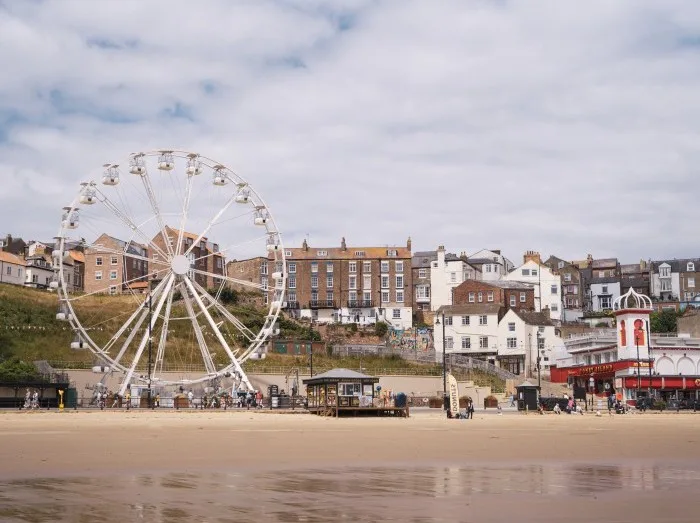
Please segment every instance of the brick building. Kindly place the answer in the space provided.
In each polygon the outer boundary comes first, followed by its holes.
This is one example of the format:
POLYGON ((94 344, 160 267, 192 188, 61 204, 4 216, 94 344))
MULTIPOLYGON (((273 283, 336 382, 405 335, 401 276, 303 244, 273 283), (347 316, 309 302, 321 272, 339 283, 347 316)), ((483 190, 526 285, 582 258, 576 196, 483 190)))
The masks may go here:
MULTIPOLYGON (((232 260, 226 264, 226 274, 229 278, 267 286, 269 273, 269 262, 267 258, 263 257, 255 257, 250 259, 240 260, 232 260)), ((242 283, 229 282, 228 285, 233 290, 246 293, 253 297, 256 304, 260 305, 267 304, 268 297, 267 293, 263 291, 242 283)))
POLYGON ((375 323, 378 319, 398 328, 406 328, 412 325, 413 303, 411 257, 411 243, 409 238, 406 247, 348 247, 343 237, 340 247, 310 247, 305 240, 301 248, 285 248, 288 272, 286 301, 287 312, 295 316, 311 318, 323 323, 335 322, 368 324, 375 323))
POLYGON ((562 313, 561 318, 562 322, 571 322, 579 320, 583 316, 584 291, 582 281, 581 269, 576 265, 555 256, 550 256, 545 263, 553 273, 560 275, 561 283, 562 313))
POLYGON ((497 281, 489 281, 467 280, 453 290, 453 303, 457 305, 480 304, 478 303, 493 304, 503 307, 521 310, 535 310, 535 302, 534 289, 531 285, 519 282, 503 280, 497 281))
POLYGON ((148 286, 148 273, 149 269, 147 261, 130 257, 129 255, 147 258, 147 248, 135 242, 127 242, 112 237, 106 234, 101 234, 91 247, 87 248, 84 254, 84 272, 83 289, 88 293, 120 294, 127 291, 142 292, 148 286))

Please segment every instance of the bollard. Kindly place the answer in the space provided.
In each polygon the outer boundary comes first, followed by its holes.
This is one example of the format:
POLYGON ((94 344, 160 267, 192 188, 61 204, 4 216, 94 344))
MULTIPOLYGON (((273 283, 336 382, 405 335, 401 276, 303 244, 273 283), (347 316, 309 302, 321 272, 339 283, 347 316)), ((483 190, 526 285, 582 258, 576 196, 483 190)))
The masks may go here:
POLYGON ((64 390, 60 389, 58 390, 59 396, 59 412, 63 412, 64 410, 63 395, 64 397, 64 390))

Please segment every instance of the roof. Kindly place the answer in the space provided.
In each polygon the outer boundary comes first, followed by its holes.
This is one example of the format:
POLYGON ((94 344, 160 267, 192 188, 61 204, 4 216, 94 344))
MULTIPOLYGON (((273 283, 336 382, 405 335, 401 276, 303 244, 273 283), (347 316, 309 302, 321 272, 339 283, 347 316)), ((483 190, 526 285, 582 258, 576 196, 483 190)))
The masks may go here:
MULTIPOLYGON (((413 253, 412 258, 412 268, 429 268, 432 262, 438 260, 437 251, 419 251, 413 253)), ((465 261, 454 253, 445 253, 445 261, 458 261, 460 260, 465 261)))
POLYGON ((349 246, 344 249, 340 247, 315 247, 309 246, 308 249, 300 248, 291 248, 285 247, 285 251, 291 251, 291 255, 286 256, 287 260, 298 260, 302 259, 315 260, 329 260, 350 259, 355 260, 388 259, 394 259, 403 260, 412 258, 410 249, 403 247, 355 247, 349 246), (387 250, 393 250, 397 251, 397 256, 388 256, 387 250), (324 256, 317 255, 318 251, 324 251, 328 254, 324 256), (356 255, 355 252, 363 252, 365 255, 356 255))
POLYGON ((525 290, 534 289, 534 284, 531 284, 523 282, 508 280, 499 280, 495 281, 480 281, 480 284, 484 284, 505 289, 512 289, 525 290))
POLYGON ((8 252, 0 251, 0 262, 8 263, 25 266, 25 261, 21 258, 14 254, 8 252))
POLYGON ((633 264, 624 264, 620 265, 621 274, 625 275, 627 274, 631 274, 644 273, 648 272, 648 267, 643 267, 638 263, 633 264))
POLYGON ((686 272, 687 268, 687 264, 690 262, 695 264, 696 270, 700 269, 700 259, 694 258, 688 259, 660 260, 651 262, 652 272, 659 272, 659 266, 665 263, 671 266, 671 272, 686 272))
POLYGON ((526 324, 530 325, 543 326, 551 326, 555 325, 552 322, 548 312, 543 312, 527 311, 515 309, 510 309, 523 320, 526 324))
POLYGON ((589 266, 593 269, 611 268, 610 267, 616 268, 618 264, 618 258, 610 258, 608 259, 594 259, 589 266))
POLYGON ((493 264, 504 265, 501 261, 497 259, 497 260, 486 258, 468 258, 467 261, 471 264, 481 265, 486 264, 493 264))
POLYGON ((336 368, 320 374, 315 375, 308 379, 303 380, 303 383, 307 383, 312 381, 329 380, 358 379, 374 380, 378 381, 378 378, 355 371, 343 368, 336 368))
POLYGON ((70 257, 75 261, 81 263, 85 263, 85 257, 83 252, 74 250, 70 250, 69 253, 70 257))
POLYGON ((128 284, 128 287, 134 289, 143 288, 147 288, 149 284, 147 283, 149 282, 142 282, 144 281, 138 282, 139 281, 128 284))
POLYGON ((495 303, 471 303, 467 304, 441 306, 436 312, 436 316, 443 313, 447 314, 466 315, 475 314, 473 315, 486 314, 498 314, 501 310, 502 306, 495 303))

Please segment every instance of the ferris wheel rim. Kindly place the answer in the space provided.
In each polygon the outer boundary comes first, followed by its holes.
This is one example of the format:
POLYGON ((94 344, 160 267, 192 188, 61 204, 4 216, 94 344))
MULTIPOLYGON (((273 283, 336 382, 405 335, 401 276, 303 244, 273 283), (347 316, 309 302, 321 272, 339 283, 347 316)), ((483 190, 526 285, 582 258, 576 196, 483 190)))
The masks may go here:
MULTIPOLYGON (((281 312, 286 286, 286 259, 283 240, 275 219, 265 201, 250 183, 236 172, 211 158, 185 151, 160 149, 141 153, 133 153, 129 155, 130 162, 133 157, 148 158, 168 152, 175 157, 191 159, 195 158, 211 169, 219 168, 222 173, 239 188, 244 187, 251 195, 251 202, 256 209, 265 209, 267 218, 265 225, 265 236, 270 240, 274 240, 277 247, 272 258, 275 264, 281 264, 283 277, 280 285, 275 281, 274 287, 266 289, 269 299, 264 322, 257 334, 252 338, 240 354, 229 354, 230 358, 222 367, 196 377, 177 380, 157 380, 164 386, 201 383, 223 377, 228 377, 235 372, 245 376, 241 365, 257 352, 267 340, 281 312)), ((59 305, 67 307, 69 324, 81 341, 85 341, 91 352, 108 364, 111 370, 125 373, 126 377, 125 383, 131 380, 154 383, 153 373, 146 377, 134 374, 135 366, 139 358, 130 368, 123 364, 120 357, 115 358, 108 352, 115 347, 119 336, 114 336, 103 345, 95 341, 73 307, 73 301, 64 277, 64 259, 67 254, 68 228, 62 220, 58 238, 58 268, 57 272, 58 284, 59 305)), ((166 262, 162 262, 166 268, 152 271, 150 267, 144 276, 148 278, 163 271, 167 274, 154 289, 149 286, 148 299, 151 303, 157 295, 161 309, 167 296, 172 292, 173 266, 168 269, 166 262), (164 284, 169 275, 170 283, 164 284)), ((141 306, 136 309, 118 331, 136 323, 135 331, 139 329, 145 320, 144 300, 141 306)), ((67 208, 70 215, 80 210, 80 200, 81 190, 67 208)), ((88 182, 81 182, 81 187, 97 187, 97 181, 92 180, 88 182)), ((223 281, 229 279, 224 261, 224 277, 220 289, 223 289, 223 281)), ((207 229, 198 235, 199 240, 213 225, 211 219, 207 229)), ((180 240, 185 221, 178 230, 178 240, 180 240)), ((164 242, 172 258, 178 254, 169 250, 168 242, 164 242)), ((213 301, 211 306, 216 307, 217 298, 208 297, 213 301)), ((228 197, 227 205, 231 204, 235 195, 228 197)), ((189 276, 182 279, 190 285, 189 276)), ((270 252, 265 252, 266 257, 270 260, 270 252)), ((188 183, 194 177, 188 174, 188 183)), ((181 249, 181 242, 178 241, 177 249, 181 249)), ((105 164, 105 166, 116 166, 119 164, 105 164)), ((206 315, 206 309, 202 308, 202 313, 206 315)), ((129 344, 134 340, 129 336, 129 344)), ((198 296, 195 288, 193 295, 198 296)), ((126 256, 126 247, 122 255, 126 256)), ((134 241, 133 234, 129 241, 134 241)), ((132 293, 131 287, 127 286, 132 293)))

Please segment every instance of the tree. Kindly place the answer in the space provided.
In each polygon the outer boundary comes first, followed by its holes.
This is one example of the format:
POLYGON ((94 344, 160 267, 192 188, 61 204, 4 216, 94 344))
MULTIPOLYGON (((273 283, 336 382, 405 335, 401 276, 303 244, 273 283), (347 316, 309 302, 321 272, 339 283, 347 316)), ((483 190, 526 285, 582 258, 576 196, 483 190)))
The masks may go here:
POLYGON ((0 362, 0 382, 10 382, 33 381, 40 380, 41 376, 32 363, 25 362, 16 357, 0 362))
POLYGON ((387 335, 388 331, 388 324, 382 321, 377 321, 375 324, 375 335, 379 337, 383 337, 387 335))
POLYGON ((652 312, 650 315, 650 328, 653 333, 675 333, 677 330, 677 319, 679 315, 675 309, 671 309, 667 310, 663 310, 659 312, 652 312))

